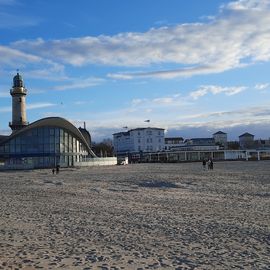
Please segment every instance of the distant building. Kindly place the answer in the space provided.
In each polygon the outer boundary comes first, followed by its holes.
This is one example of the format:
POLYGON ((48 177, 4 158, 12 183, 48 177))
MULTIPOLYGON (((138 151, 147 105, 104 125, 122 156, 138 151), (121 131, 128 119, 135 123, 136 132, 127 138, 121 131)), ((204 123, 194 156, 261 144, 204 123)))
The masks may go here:
POLYGON ((179 147, 178 146, 178 150, 185 151, 195 151, 212 150, 218 150, 219 148, 219 146, 215 144, 214 138, 192 138, 184 141, 184 145, 179 147))
POLYGON ((268 139, 261 139, 257 140, 254 140, 254 145, 256 149, 270 149, 270 139, 266 140, 268 139))
POLYGON ((189 144, 185 144, 183 145, 178 147, 173 150, 182 151, 208 151, 219 150, 219 146, 217 145, 195 145, 189 144))
POLYGON ((214 132, 213 136, 215 143, 216 144, 217 144, 225 148, 226 149, 228 144, 227 139, 227 133, 221 132, 223 131, 219 131, 215 133, 214 132))
POLYGON ((164 150, 164 129, 160 128, 155 128, 150 127, 146 128, 140 128, 132 129, 128 131, 124 132, 120 132, 113 134, 113 140, 114 152, 118 155, 131 153, 138 152, 153 152, 160 151, 164 150))
POLYGON ((251 134, 247 132, 239 136, 239 144, 241 149, 249 149, 254 147, 254 135, 251 134))
POLYGON ((181 137, 168 137, 166 138, 165 139, 165 150, 172 150, 177 149, 177 148, 182 146, 186 144, 184 144, 184 139, 181 137))
POLYGON ((188 139, 185 141, 187 145, 208 145, 206 146, 210 145, 208 146, 213 145, 215 145, 215 141, 214 138, 190 138, 192 139, 188 139))

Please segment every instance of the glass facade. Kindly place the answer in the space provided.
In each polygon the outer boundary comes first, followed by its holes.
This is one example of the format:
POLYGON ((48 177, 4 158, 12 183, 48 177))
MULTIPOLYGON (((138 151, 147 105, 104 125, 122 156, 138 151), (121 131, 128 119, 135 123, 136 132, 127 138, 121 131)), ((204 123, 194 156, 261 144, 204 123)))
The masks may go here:
POLYGON ((0 155, 8 158, 8 164, 24 164, 32 165, 36 168, 52 167, 59 164, 62 167, 73 166, 75 162, 81 161, 84 157, 88 155, 88 151, 86 145, 78 138, 73 134, 67 130, 62 128, 50 126, 44 126, 30 129, 16 136, 2 145, 0 145, 0 155))

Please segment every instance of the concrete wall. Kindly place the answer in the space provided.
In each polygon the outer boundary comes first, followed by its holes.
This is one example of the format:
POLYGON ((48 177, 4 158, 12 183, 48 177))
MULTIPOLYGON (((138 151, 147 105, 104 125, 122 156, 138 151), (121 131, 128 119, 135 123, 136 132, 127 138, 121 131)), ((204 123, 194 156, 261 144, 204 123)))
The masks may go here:
POLYGON ((113 165, 117 165, 117 158, 115 157, 109 157, 105 158, 92 158, 85 161, 80 162, 76 162, 75 161, 74 166, 82 167, 95 166, 104 166, 113 165))

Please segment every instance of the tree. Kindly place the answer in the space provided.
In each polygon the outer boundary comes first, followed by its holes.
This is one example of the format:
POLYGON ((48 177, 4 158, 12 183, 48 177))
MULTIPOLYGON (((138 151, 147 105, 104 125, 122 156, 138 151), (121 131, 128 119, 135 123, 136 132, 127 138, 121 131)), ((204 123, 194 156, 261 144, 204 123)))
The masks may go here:
POLYGON ((229 141, 228 144, 228 149, 233 150, 239 150, 240 148, 239 142, 237 141, 229 141))
POLYGON ((112 157, 113 155, 113 145, 112 140, 108 138, 109 139, 104 139, 103 141, 99 143, 93 142, 92 145, 92 149, 97 156, 102 157, 112 157))

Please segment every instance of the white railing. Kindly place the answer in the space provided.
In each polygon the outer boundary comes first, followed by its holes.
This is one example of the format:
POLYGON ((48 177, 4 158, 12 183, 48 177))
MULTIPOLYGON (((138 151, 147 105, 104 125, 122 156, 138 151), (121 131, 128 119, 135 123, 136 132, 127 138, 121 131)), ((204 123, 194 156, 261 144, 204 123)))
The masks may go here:
POLYGON ((117 165, 117 158, 115 157, 109 157, 105 158, 90 158, 83 161, 77 162, 74 163, 74 167, 75 166, 81 167, 94 166, 117 165))

